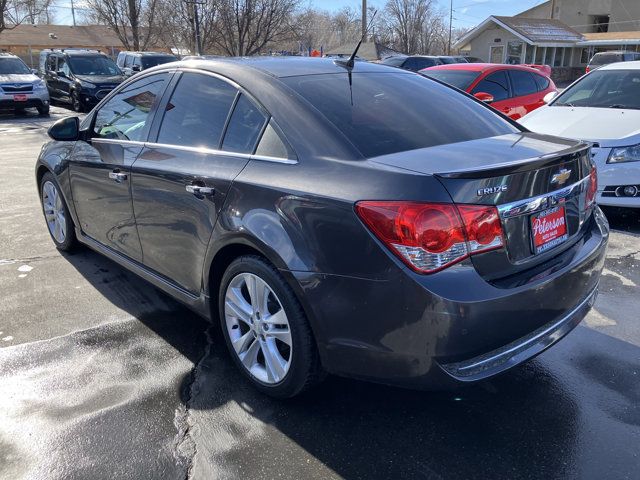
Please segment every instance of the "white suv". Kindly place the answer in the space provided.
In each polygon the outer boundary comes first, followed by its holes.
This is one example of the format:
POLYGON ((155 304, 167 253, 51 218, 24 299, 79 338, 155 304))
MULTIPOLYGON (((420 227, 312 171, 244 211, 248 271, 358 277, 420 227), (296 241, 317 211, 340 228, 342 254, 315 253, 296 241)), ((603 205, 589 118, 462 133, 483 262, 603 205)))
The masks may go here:
POLYGON ((0 110, 12 110, 17 113, 22 113, 27 108, 36 108, 41 115, 45 115, 49 114, 50 102, 48 91, 44 82, 34 74, 20 58, 14 55, 6 53, 0 53, 0 110))

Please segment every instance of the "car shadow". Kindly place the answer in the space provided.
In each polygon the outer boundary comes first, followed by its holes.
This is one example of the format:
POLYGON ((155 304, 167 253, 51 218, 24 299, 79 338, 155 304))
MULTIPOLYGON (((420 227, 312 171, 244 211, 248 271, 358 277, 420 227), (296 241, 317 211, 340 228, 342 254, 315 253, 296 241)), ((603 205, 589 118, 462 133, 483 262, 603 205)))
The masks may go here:
POLYGON ((640 420, 640 392, 636 375, 640 375, 640 348, 581 326, 569 337, 538 359, 486 382, 451 392, 427 392, 407 390, 330 376, 318 387, 292 400, 275 400, 258 393, 238 372, 217 329, 144 281, 96 253, 84 249, 65 258, 107 299, 125 310, 174 347, 195 365, 195 371, 184 376, 179 394, 189 413, 190 434, 197 447, 193 465, 194 478, 206 478, 217 471, 220 478, 420 478, 432 479, 467 478, 585 478, 585 467, 590 478, 605 478, 609 472, 626 472, 613 477, 621 478, 640 467, 634 446, 640 420), (606 455, 614 449, 619 464, 612 466, 606 455))

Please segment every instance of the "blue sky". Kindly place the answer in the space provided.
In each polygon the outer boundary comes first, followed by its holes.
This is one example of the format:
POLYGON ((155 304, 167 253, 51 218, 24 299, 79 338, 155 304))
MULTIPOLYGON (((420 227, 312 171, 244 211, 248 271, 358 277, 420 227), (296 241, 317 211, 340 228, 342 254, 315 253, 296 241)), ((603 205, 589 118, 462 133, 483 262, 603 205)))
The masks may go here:
MULTIPOLYGON (((490 15, 513 15, 544 2, 546 0, 453 0, 454 14, 454 27, 471 27, 479 23, 490 15)), ((346 6, 358 8, 362 0, 308 0, 302 2, 317 8, 334 11, 346 6)), ((58 0, 56 14, 56 23, 71 24, 70 0, 58 0)), ((386 0, 368 0, 368 5, 380 8, 384 6, 386 0)), ((441 7, 448 12, 449 8, 449 0, 437 0, 441 7)), ((78 0, 75 4, 83 4, 82 0, 78 0)))

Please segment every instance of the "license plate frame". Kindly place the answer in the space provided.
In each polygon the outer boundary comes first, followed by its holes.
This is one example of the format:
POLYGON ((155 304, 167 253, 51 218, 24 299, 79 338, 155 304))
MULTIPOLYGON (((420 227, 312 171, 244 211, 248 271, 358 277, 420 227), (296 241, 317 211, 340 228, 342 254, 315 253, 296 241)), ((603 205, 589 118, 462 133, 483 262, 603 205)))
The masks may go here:
POLYGON ((26 94, 14 94, 13 96, 13 100, 16 102, 27 102, 28 98, 26 94))
POLYGON ((565 205, 559 205, 531 215, 530 220, 531 241, 534 253, 536 255, 544 253, 557 246, 565 242, 568 238, 568 234, 565 205))

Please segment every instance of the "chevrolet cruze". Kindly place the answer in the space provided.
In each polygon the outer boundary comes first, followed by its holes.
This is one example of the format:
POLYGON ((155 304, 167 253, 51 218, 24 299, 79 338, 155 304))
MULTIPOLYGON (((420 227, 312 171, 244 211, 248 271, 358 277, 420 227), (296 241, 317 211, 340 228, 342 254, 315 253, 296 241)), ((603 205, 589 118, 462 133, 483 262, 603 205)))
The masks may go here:
POLYGON ((195 60, 164 65, 145 71, 119 86, 82 121, 70 117, 55 124, 36 164, 36 175, 46 223, 57 248, 67 251, 80 243, 93 248, 220 325, 229 350, 240 371, 259 389, 273 396, 290 397, 317 383, 326 372, 416 388, 441 388, 488 378, 535 356, 564 336, 580 322, 594 302, 608 238, 608 224, 595 203, 596 178, 587 143, 531 133, 466 94, 415 73, 364 62, 349 63, 339 60, 262 58, 231 60, 195 60))

